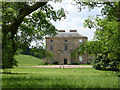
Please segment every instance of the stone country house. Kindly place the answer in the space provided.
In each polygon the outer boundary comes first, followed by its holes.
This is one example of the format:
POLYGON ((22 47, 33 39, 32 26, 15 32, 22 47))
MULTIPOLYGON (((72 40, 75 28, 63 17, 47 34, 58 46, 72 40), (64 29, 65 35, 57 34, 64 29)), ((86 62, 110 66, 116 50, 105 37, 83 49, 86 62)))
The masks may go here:
MULTIPOLYGON (((46 37, 46 41, 47 51, 52 52, 54 56, 56 61, 57 59, 59 65, 60 64, 71 64, 78 63, 82 64, 90 62, 89 61, 88 55, 78 56, 77 55, 76 59, 72 59, 71 56, 71 52, 78 47, 84 42, 86 42, 88 38, 87 37, 82 35, 77 32, 77 30, 70 30, 70 32, 65 32, 65 30, 59 30, 57 35, 53 37, 46 37)), ((48 60, 48 63, 52 62, 50 61, 52 60, 48 60)))

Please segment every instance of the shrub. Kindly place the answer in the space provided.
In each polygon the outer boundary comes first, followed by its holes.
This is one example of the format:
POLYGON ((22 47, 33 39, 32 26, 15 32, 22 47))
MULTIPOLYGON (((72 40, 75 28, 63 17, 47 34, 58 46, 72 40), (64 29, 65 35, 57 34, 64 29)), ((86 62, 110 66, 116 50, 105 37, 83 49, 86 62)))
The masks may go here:
POLYGON ((51 64, 58 65, 58 61, 56 60, 52 60, 51 64))
POLYGON ((40 64, 44 65, 48 65, 48 63, 49 62, 45 61, 40 64))
POLYGON ((94 68, 98 70, 107 70, 118 71, 119 70, 118 66, 119 64, 119 60, 116 60, 112 59, 114 60, 107 59, 109 58, 105 55, 101 55, 97 57, 96 57, 93 62, 94 64, 93 68, 94 68))
POLYGON ((75 62, 77 63, 72 63, 72 65, 79 65, 79 63, 75 62))

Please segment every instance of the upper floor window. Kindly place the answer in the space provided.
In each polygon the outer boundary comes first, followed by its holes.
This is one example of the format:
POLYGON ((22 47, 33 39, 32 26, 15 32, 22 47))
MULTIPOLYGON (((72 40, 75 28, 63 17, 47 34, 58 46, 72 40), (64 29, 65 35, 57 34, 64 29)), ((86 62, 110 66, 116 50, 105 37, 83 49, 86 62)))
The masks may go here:
POLYGON ((53 42, 53 40, 50 41, 53 42))
POLYGON ((53 50, 53 46, 51 44, 50 49, 51 50, 53 50))
POLYGON ((68 46, 65 46, 65 51, 68 50, 68 46))
POLYGON ((64 40, 64 43, 67 43, 68 41, 69 40, 64 40))
POLYGON ((79 39, 79 42, 82 42, 82 39, 79 39))

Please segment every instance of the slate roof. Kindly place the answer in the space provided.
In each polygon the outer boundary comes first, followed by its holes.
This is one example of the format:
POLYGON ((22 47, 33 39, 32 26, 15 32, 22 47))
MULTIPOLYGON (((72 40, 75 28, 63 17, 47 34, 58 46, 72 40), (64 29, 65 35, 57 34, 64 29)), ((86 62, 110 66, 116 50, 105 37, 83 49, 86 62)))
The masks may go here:
MULTIPOLYGON (((52 37, 55 37, 59 38, 62 37, 86 37, 87 39, 87 37, 82 35, 77 32, 57 32, 59 33, 55 36, 52 37)), ((53 36, 49 36, 51 37, 53 36)))

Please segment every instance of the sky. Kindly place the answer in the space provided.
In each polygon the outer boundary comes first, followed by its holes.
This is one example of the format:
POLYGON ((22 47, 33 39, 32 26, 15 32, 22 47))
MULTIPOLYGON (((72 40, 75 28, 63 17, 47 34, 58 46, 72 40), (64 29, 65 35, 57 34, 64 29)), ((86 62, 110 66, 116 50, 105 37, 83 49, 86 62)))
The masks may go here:
POLYGON ((84 20, 88 18, 88 16, 94 16, 101 13, 101 8, 96 8, 90 11, 89 11, 87 7, 80 12, 79 11, 77 7, 77 6, 72 5, 75 4, 76 3, 72 1, 74 0, 62 0, 62 2, 60 3, 58 2, 56 3, 49 1, 48 4, 51 4, 55 10, 57 10, 61 8, 61 7, 65 9, 64 10, 68 12, 66 19, 63 19, 60 21, 55 22, 51 21, 54 26, 55 24, 55 27, 59 30, 66 30, 64 31, 69 32, 69 30, 78 30, 76 31, 83 35, 88 37, 88 39, 90 42, 93 38, 95 29, 84 28, 83 24, 84 20), (72 2, 73 4, 71 4, 72 2))

